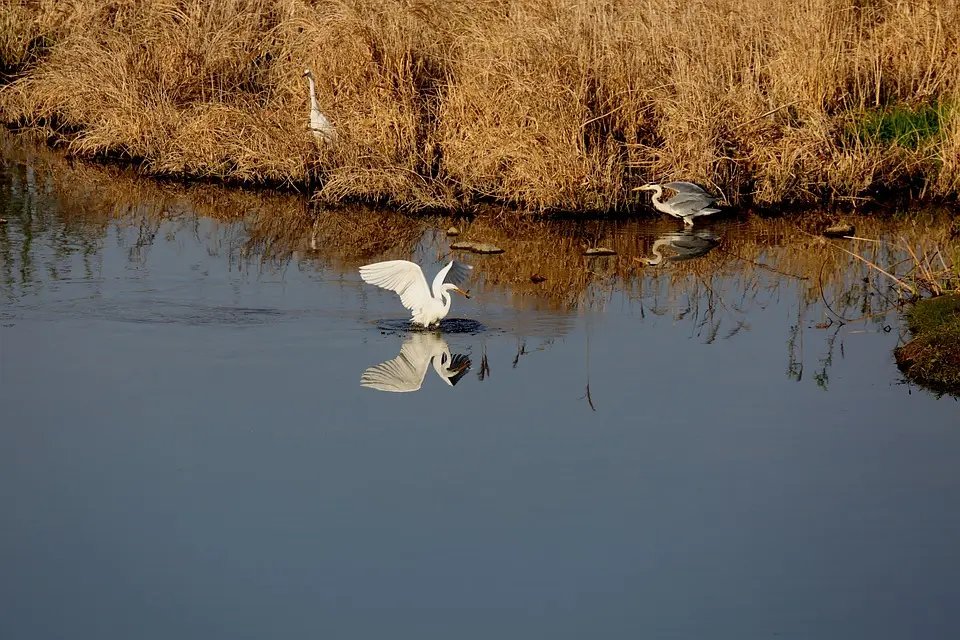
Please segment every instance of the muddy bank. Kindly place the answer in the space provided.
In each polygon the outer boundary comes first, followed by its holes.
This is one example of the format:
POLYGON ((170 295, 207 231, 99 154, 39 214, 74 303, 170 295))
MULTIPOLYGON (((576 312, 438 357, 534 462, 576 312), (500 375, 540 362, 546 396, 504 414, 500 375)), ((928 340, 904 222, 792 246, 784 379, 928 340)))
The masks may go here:
POLYGON ((44 1, 11 6, 0 26, 0 66, 8 83, 0 93, 0 118, 8 124, 39 132, 79 155, 128 158, 150 174, 305 186, 325 203, 353 200, 388 203, 412 209, 458 209, 492 201, 527 210, 590 212, 643 210, 629 188, 648 180, 687 179, 707 185, 732 205, 862 201, 880 193, 906 193, 927 198, 954 198, 960 187, 960 64, 960 7, 950 0, 931 0, 921 12, 910 3, 708 1, 684 8, 662 0, 642 5, 564 0, 369 2, 316 3, 258 0, 105 3, 44 1), (301 73, 312 67, 319 107, 338 129, 337 144, 325 144, 310 134, 307 84, 301 73))

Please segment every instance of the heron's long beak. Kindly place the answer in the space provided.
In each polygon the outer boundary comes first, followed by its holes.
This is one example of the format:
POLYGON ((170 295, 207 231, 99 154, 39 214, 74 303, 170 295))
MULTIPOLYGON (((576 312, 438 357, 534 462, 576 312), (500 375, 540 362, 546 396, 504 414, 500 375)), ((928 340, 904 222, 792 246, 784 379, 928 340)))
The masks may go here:
POLYGON ((458 288, 456 288, 453 290, 461 294, 468 299, 470 299, 470 297, 469 293, 462 290, 458 288))
POLYGON ((633 191, 643 191, 652 190, 652 186, 650 185, 645 185, 637 187, 636 187, 631 190, 633 191))

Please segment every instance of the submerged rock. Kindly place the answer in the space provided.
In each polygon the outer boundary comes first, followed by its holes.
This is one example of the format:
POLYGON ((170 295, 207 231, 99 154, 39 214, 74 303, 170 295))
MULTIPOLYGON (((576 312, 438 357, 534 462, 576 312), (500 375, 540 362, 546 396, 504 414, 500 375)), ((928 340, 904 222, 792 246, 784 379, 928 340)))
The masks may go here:
POLYGON ((609 248, 605 247, 597 247, 593 248, 589 248, 584 251, 584 255, 589 257, 606 256, 616 255, 615 251, 609 248))
POLYGON ((827 237, 841 237, 853 235, 855 231, 854 225, 847 223, 839 223, 827 227, 821 234, 827 237))
POLYGON ((504 250, 492 244, 468 241, 453 243, 450 249, 457 250, 463 250, 481 254, 495 254, 504 253, 504 250))

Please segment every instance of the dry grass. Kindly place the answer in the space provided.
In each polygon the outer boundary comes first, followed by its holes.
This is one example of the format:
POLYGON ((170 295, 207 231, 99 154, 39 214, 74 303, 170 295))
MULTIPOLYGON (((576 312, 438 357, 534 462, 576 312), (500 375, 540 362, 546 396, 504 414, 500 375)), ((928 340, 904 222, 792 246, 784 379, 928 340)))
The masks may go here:
POLYGON ((319 183, 319 199, 386 201, 413 208, 455 208, 490 199, 532 210, 617 210, 632 206, 628 188, 642 179, 684 178, 709 184, 734 204, 857 198, 884 189, 913 188, 927 196, 955 196, 960 189, 960 7, 954 0, 702 0, 698 2, 593 0, 333 0, 112 1, 4 0, 0 22, 0 67, 21 72, 0 94, 0 118, 45 131, 78 155, 106 154, 135 159, 149 172, 270 183, 319 183), (936 103, 941 115, 935 132, 911 146, 854 134, 893 107, 909 110, 936 103), (308 64, 316 72, 320 104, 343 133, 336 149, 317 148, 307 130, 305 82, 299 76, 308 64))

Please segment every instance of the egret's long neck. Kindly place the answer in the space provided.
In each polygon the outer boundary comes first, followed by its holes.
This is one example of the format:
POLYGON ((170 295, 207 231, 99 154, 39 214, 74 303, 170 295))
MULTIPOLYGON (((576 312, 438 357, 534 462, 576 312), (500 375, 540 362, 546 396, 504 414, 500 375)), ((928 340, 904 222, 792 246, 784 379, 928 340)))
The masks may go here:
POLYGON ((452 303, 452 297, 449 291, 445 290, 441 292, 441 301, 443 305, 444 313, 448 313, 452 303))
POLYGON ((431 357, 434 370, 445 382, 450 383, 446 370, 451 362, 452 360, 449 349, 445 348, 440 351, 435 353, 431 357))
POLYGON ((311 104, 311 108, 315 110, 319 110, 319 106, 316 98, 315 85, 312 75, 308 75, 309 91, 309 95, 311 104))

